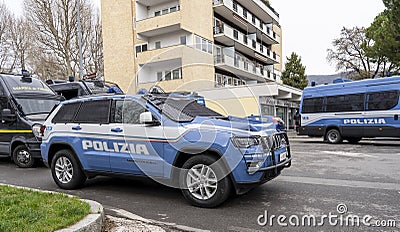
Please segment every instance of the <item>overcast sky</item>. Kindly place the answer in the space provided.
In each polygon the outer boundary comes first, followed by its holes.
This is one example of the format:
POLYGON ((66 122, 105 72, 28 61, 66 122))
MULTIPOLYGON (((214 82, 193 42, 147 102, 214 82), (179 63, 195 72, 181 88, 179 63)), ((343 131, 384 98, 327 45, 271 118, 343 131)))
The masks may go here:
MULTIPOLYGON (((326 61, 327 53, 326 49, 331 48, 332 40, 340 36, 340 31, 344 25, 346 27, 361 26, 368 27, 379 13, 385 9, 382 0, 284 0, 270 0, 272 5, 280 15, 280 21, 283 31, 283 55, 285 63, 285 57, 290 56, 291 52, 297 52, 302 58, 303 63, 306 67, 306 72, 308 75, 323 74, 332 74, 336 73, 335 66, 330 64, 326 61)), ((21 4, 23 0, 0 0, 5 2, 9 8, 18 14, 22 14, 21 4)), ((91 0, 97 5, 99 5, 100 0, 91 0)))

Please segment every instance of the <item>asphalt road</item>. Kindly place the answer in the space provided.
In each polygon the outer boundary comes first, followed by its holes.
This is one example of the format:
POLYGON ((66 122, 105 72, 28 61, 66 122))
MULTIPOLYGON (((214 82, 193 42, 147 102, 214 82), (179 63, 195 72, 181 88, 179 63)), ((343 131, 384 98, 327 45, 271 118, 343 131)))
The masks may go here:
MULTIPOLYGON (((231 197, 227 203, 216 209, 204 209, 193 207, 187 204, 178 190, 172 189, 147 180, 133 180, 105 177, 99 177, 88 181, 83 189, 75 191, 62 191, 56 186, 51 177, 50 171, 43 166, 31 169, 17 169, 14 164, 5 159, 0 160, 0 182, 4 183, 49 190, 64 192, 100 202, 108 209, 115 208, 122 209, 143 217, 160 221, 171 222, 200 229, 218 231, 252 231, 257 230, 280 231, 378 231, 400 231, 400 140, 364 140, 358 145, 343 144, 339 145, 329 145, 322 143, 320 139, 312 139, 305 137, 296 137, 291 138, 294 160, 291 168, 284 170, 283 175, 272 181, 242 196, 231 197), (370 215, 372 219, 366 222, 373 224, 380 220, 392 220, 396 221, 396 227, 352 227, 340 226, 340 222, 345 225, 346 219, 338 220, 338 226, 329 225, 329 219, 324 219, 324 226, 305 227, 279 226, 276 218, 280 215, 292 218, 294 223, 297 216, 300 220, 300 225, 303 216, 311 215, 316 216, 318 220, 330 213, 344 218, 349 215, 358 215, 361 219, 366 215, 370 215), (265 226, 260 226, 257 219, 267 211, 269 217, 274 214, 273 226, 269 225, 270 219, 265 226), (337 210, 338 204, 346 204, 347 212, 341 215, 337 210)), ((265 217, 261 217, 259 222, 263 222, 265 217)), ((288 218, 284 222, 289 223, 288 218)))

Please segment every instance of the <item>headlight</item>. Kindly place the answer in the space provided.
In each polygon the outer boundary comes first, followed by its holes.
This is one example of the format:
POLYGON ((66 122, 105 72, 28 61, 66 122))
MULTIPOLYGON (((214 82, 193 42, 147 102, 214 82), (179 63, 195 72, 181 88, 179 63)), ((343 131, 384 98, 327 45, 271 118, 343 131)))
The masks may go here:
POLYGON ((238 148, 249 148, 249 147, 261 145, 261 137, 235 137, 231 140, 233 140, 233 144, 238 148))
POLYGON ((39 124, 34 124, 32 127, 32 131, 35 136, 35 137, 40 138, 43 136, 44 131, 45 127, 43 125, 39 124))

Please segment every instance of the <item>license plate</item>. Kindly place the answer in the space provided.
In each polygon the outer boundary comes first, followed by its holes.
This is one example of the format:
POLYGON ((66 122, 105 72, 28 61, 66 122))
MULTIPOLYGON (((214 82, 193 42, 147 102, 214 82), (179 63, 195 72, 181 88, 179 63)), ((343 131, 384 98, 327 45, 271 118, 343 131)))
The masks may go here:
POLYGON ((286 160, 287 158, 287 152, 283 152, 285 153, 281 153, 280 156, 280 162, 282 162, 286 160))

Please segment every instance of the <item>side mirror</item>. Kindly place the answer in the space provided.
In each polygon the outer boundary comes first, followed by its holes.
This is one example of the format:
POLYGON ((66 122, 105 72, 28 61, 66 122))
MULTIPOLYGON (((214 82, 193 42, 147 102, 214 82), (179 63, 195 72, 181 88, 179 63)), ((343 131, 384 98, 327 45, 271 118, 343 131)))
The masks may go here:
POLYGON ((141 114, 140 115, 140 122, 141 124, 150 125, 157 125, 159 124, 158 121, 154 120, 153 117, 152 113, 150 112, 145 112, 141 114))
POLYGON ((2 121, 7 122, 14 122, 16 119, 16 115, 12 113, 10 109, 3 109, 2 112, 2 121))

